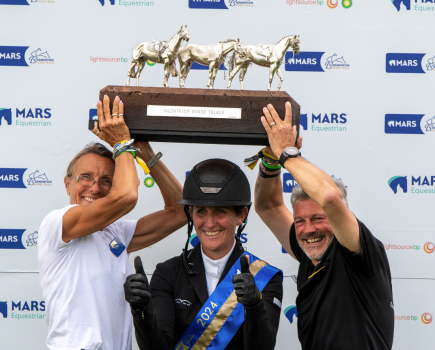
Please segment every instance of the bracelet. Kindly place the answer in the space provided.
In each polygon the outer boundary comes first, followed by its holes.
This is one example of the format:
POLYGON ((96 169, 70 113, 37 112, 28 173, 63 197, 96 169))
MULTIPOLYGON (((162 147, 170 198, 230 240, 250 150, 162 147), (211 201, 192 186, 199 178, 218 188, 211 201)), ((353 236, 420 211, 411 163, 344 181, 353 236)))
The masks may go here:
POLYGON ((147 165, 150 170, 156 163, 157 163, 160 158, 162 158, 163 154, 160 152, 158 152, 148 163, 147 165))
POLYGON ((281 168, 281 166, 279 163, 277 166, 271 165, 266 162, 264 158, 263 157, 262 162, 263 166, 266 166, 264 167, 272 170, 276 170, 281 168))
POLYGON ((265 152, 265 148, 261 150, 255 155, 253 157, 247 158, 244 160, 245 166, 247 166, 252 170, 253 170, 257 163, 259 159, 263 159, 262 160, 266 159, 268 163, 272 166, 275 164, 277 166, 280 164, 278 159, 277 159, 270 155, 265 152))
POLYGON ((281 173, 281 168, 280 171, 278 173, 270 175, 267 174, 261 170, 261 167, 259 167, 259 173, 260 177, 265 178, 273 178, 279 176, 281 173))
POLYGON ((126 151, 132 151, 139 152, 141 151, 137 148, 130 145, 123 145, 123 146, 117 149, 114 153, 112 157, 114 159, 122 153, 126 151))
POLYGON ((134 139, 132 139, 128 141, 122 141, 114 145, 113 150, 114 148, 114 153, 118 151, 121 147, 126 146, 127 146, 131 145, 134 141, 134 139))

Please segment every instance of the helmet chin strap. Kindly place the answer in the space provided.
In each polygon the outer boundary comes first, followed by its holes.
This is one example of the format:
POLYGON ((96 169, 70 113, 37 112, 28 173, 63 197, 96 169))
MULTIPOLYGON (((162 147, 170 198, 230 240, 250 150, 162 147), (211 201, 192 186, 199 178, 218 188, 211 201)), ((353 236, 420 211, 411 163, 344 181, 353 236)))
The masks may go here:
POLYGON ((188 246, 193 229, 193 221, 191 217, 189 211, 189 207, 191 206, 185 205, 184 207, 184 211, 186 215, 188 222, 188 229, 187 234, 188 232, 188 237, 186 242, 185 247, 183 250, 183 263, 185 267, 188 274, 189 275, 196 275, 199 273, 196 271, 194 271, 190 268, 188 263, 186 253, 187 255, 188 246))
POLYGON ((238 226, 236 238, 237 242, 240 243, 240 247, 241 246, 241 242, 240 241, 241 235, 247 224, 247 219, 249 214, 250 206, 248 206, 246 212, 244 207, 243 209, 245 212, 246 216, 244 222, 240 225, 238 226))

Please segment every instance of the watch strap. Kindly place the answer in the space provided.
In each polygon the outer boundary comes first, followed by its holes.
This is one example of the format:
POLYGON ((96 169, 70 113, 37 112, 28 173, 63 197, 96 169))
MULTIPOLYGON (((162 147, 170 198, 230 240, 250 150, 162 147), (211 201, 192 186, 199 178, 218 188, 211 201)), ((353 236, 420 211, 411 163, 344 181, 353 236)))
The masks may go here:
POLYGON ((294 155, 289 155, 283 151, 279 159, 279 163, 280 163, 283 168, 284 166, 285 161, 289 158, 295 158, 301 155, 301 153, 298 149, 298 154, 294 155))

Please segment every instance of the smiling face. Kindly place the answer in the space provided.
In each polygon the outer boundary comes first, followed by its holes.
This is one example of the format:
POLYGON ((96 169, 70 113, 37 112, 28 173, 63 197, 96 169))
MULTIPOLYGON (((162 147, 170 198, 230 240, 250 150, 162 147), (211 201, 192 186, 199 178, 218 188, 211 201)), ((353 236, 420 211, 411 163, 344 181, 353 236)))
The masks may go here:
POLYGON ((64 181, 66 190, 70 195, 70 204, 77 204, 81 206, 85 206, 89 205, 96 200, 107 196, 111 189, 101 189, 98 181, 103 180, 112 182, 115 168, 115 163, 108 158, 102 157, 95 154, 86 154, 77 160, 75 164, 73 176, 87 175, 92 177, 97 181, 91 186, 84 186, 74 179, 65 176, 64 181))
POLYGON ((196 232, 201 244, 204 253, 210 258, 214 260, 220 259, 227 255, 233 246, 236 227, 243 223, 245 216, 244 212, 239 216, 236 215, 233 207, 214 207, 194 206, 191 210, 191 214, 196 232))
POLYGON ((321 259, 324 253, 331 243, 334 237, 330 224, 322 208, 312 199, 303 200, 297 201, 294 210, 295 226, 297 239, 300 246, 306 254, 313 262, 316 265, 321 259))

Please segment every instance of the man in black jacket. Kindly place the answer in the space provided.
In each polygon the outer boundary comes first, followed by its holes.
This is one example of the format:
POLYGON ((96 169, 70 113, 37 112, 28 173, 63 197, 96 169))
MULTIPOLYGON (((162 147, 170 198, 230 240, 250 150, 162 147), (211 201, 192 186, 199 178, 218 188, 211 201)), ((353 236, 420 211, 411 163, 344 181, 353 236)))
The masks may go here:
POLYGON ((255 210, 275 235, 288 253, 300 263, 297 280, 298 296, 296 300, 298 315, 298 334, 303 350, 331 349, 336 350, 388 350, 392 349, 394 326, 394 315, 391 276, 388 260, 382 243, 376 239, 365 225, 357 219, 347 206, 347 190, 341 181, 333 180, 324 172, 300 156, 301 141, 296 143, 296 130, 292 123, 291 104, 287 102, 285 119, 281 120, 273 107, 269 105, 263 111, 262 123, 268 134, 270 147, 263 152, 271 156, 260 165, 259 174, 255 188, 255 210), (279 164, 289 171, 299 186, 294 188, 291 199, 294 216, 283 202, 282 186, 279 174, 279 164))
POLYGON ((126 299, 130 304, 139 348, 143 350, 228 349, 246 350, 259 349, 270 350, 274 349, 278 330, 282 297, 282 275, 279 270, 267 264, 244 250, 240 242, 240 236, 244 228, 250 205, 250 187, 246 176, 236 164, 220 159, 213 159, 196 164, 186 179, 181 204, 185 204, 185 211, 188 218, 188 240, 182 255, 157 265, 149 286, 139 258, 135 260, 136 274, 128 277, 124 286, 126 299), (189 240, 194 225, 200 243, 194 249, 187 251, 189 240), (237 236, 233 234, 238 226, 237 236))

